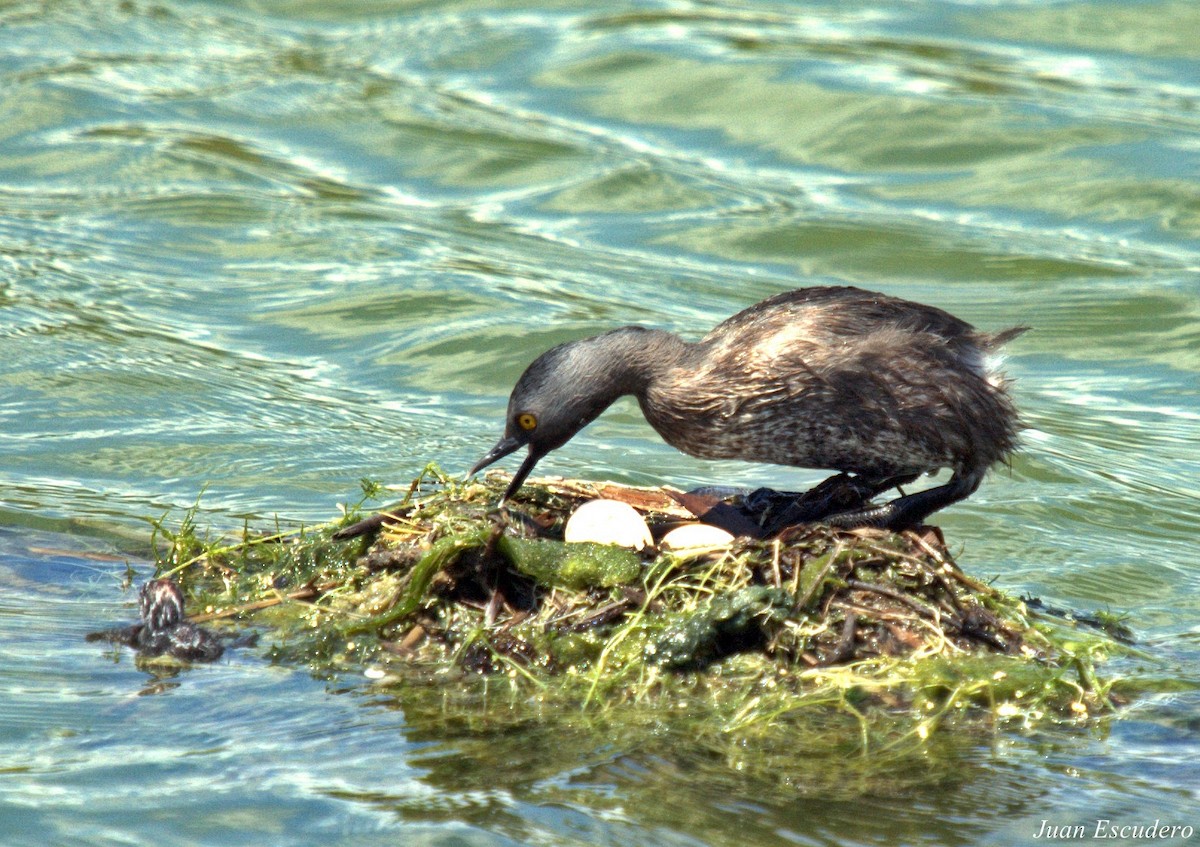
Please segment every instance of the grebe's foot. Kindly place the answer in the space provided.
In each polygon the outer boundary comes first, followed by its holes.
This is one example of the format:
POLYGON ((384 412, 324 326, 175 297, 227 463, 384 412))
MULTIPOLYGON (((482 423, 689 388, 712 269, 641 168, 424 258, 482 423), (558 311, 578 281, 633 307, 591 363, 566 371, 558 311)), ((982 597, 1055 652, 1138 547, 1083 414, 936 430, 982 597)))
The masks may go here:
POLYGON ((848 515, 871 511, 868 507, 871 500, 881 492, 911 482, 917 475, 901 475, 879 479, 874 479, 842 472, 829 478, 795 499, 777 515, 764 515, 764 527, 768 536, 776 534, 786 528, 797 524, 829 521, 832 516, 848 515))
POLYGON ((946 484, 900 497, 881 505, 838 512, 823 519, 829 525, 842 528, 873 527, 897 532, 917 526, 933 513, 967 497, 977 489, 984 474, 980 471, 963 474, 956 473, 946 484))

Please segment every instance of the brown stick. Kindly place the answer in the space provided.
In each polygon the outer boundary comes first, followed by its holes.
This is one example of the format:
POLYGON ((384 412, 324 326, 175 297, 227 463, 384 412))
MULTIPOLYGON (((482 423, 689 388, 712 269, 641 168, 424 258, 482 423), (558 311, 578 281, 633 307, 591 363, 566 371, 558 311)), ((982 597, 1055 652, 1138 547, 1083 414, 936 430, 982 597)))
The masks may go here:
POLYGON ((341 582, 328 582, 318 586, 307 586, 291 593, 230 608, 215 612, 189 616, 189 620, 193 623, 201 623, 235 616, 248 612, 256 611, 274 606, 289 600, 305 600, 315 597, 341 585, 341 582))
POLYGON ((924 616, 934 620, 940 619, 936 609, 910 597, 898 590, 882 585, 855 580, 848 580, 847 584, 849 588, 868 591, 884 595, 908 605, 924 616))
POLYGON ((853 657, 854 653, 854 643, 857 633, 858 615, 850 613, 846 616, 839 640, 832 651, 823 661, 822 665, 834 665, 853 657))

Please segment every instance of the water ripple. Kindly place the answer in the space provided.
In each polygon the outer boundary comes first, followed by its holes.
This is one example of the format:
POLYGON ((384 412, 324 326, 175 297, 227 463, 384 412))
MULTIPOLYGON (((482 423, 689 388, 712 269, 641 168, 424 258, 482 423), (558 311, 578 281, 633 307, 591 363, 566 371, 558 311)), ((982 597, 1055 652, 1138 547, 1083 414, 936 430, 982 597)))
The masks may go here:
MULTIPOLYGON (((996 471, 974 497, 943 515, 970 568, 1064 603, 1131 610, 1138 628, 1168 642, 1193 618, 1200 587, 1195 558, 1200 291, 1195 3, 1160 0, 1135 5, 929 0, 900 4, 669 3, 508 7, 483 0, 421 5, 264 0, 253 4, 15 0, 0 10, 0 442, 5 522, 145 538, 143 518, 201 502, 202 521, 231 527, 243 516, 325 517, 368 476, 404 483, 431 459, 465 470, 499 435, 507 391, 530 359, 548 345, 633 322, 700 336, 721 319, 769 294, 806 283, 857 284, 941 305, 985 329, 1032 325, 1006 352, 1027 431, 1011 471, 996 471)), ((45 581, 0 597, 0 617, 27 637, 0 647, 11 731, 38 734, 39 755, 4 765, 33 778, 14 827, 99 843, 126 843, 128 807, 186 820, 195 792, 219 792, 224 820, 249 820, 275 833, 388 833, 396 817, 422 822, 405 835, 515 842, 734 843, 722 820, 760 820, 763 843, 841 839, 858 818, 853 809, 799 819, 781 805, 744 806, 727 774, 697 781, 733 797, 704 833, 663 812, 663 827, 597 823, 603 786, 670 785, 680 770, 649 756, 596 767, 573 788, 518 793, 489 787, 456 802, 413 776, 399 718, 379 738, 363 732, 347 706, 337 732, 287 702, 310 682, 222 665, 145 698, 129 662, 79 674, 96 654, 55 630, 126 611, 110 571, 100 592, 51 567, 45 581), (56 585, 65 592, 33 616, 25 606, 56 585), (142 796, 148 773, 162 785, 158 805, 142 796), (297 759, 274 767, 273 753, 294 743, 297 759), (159 732, 138 739, 126 729, 136 718, 159 732), (196 724, 180 727, 171 706, 186 708, 196 724), (39 681, 25 669, 52 656, 39 681), (589 814, 546 814, 557 803, 589 814)), ((690 459, 665 446, 625 401, 541 465, 546 471, 648 483, 800 486, 817 472, 690 459)), ((962 786, 956 841, 1021 841, 1028 819, 1001 825, 979 811, 994 795, 1031 820, 1050 784, 1057 813, 1092 812, 1110 790, 1114 755, 1093 769, 1074 746, 1057 756, 1089 787, 1063 790, 1031 742, 1012 771, 962 786)), ((1163 784, 1160 742, 1148 742, 1139 801, 1163 784)), ((924 806, 905 797, 892 810, 928 824, 945 797, 924 806)))

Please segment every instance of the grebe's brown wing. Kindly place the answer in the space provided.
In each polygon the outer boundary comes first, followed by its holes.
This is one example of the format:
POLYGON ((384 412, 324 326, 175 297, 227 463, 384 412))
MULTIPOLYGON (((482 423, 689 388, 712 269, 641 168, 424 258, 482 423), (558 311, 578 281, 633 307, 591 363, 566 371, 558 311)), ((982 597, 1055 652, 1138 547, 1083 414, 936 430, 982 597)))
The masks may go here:
POLYGON ((961 340, 981 341, 983 337, 976 333, 972 325, 938 308, 850 286, 815 286, 780 293, 747 308, 718 325, 705 337, 705 341, 781 323, 806 324, 814 336, 851 336, 872 333, 884 327, 933 334, 951 342, 961 340))

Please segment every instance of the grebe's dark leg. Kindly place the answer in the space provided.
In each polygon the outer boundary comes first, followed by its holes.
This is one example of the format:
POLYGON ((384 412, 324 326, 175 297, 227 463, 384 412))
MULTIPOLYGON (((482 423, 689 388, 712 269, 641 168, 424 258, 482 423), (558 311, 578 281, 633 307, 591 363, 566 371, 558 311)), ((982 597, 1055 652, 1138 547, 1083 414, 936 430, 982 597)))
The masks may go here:
POLYGON ((862 511, 870 501, 881 492, 907 483, 917 478, 918 474, 901 475, 877 479, 840 473, 829 478, 798 497, 775 517, 771 518, 765 528, 768 536, 795 524, 823 521, 832 515, 862 511))
POLYGON ((874 481, 871 485, 873 489, 871 496, 873 497, 889 489, 894 488, 900 490, 900 486, 910 483, 920 477, 919 473, 907 474, 897 475, 874 481))
POLYGON ((826 522, 832 526, 847 528, 867 526, 897 531, 918 525, 931 514, 953 503, 966 498, 976 490, 981 482, 984 474, 982 470, 956 474, 944 485, 900 497, 879 506, 851 510, 838 513, 827 518, 826 522))

